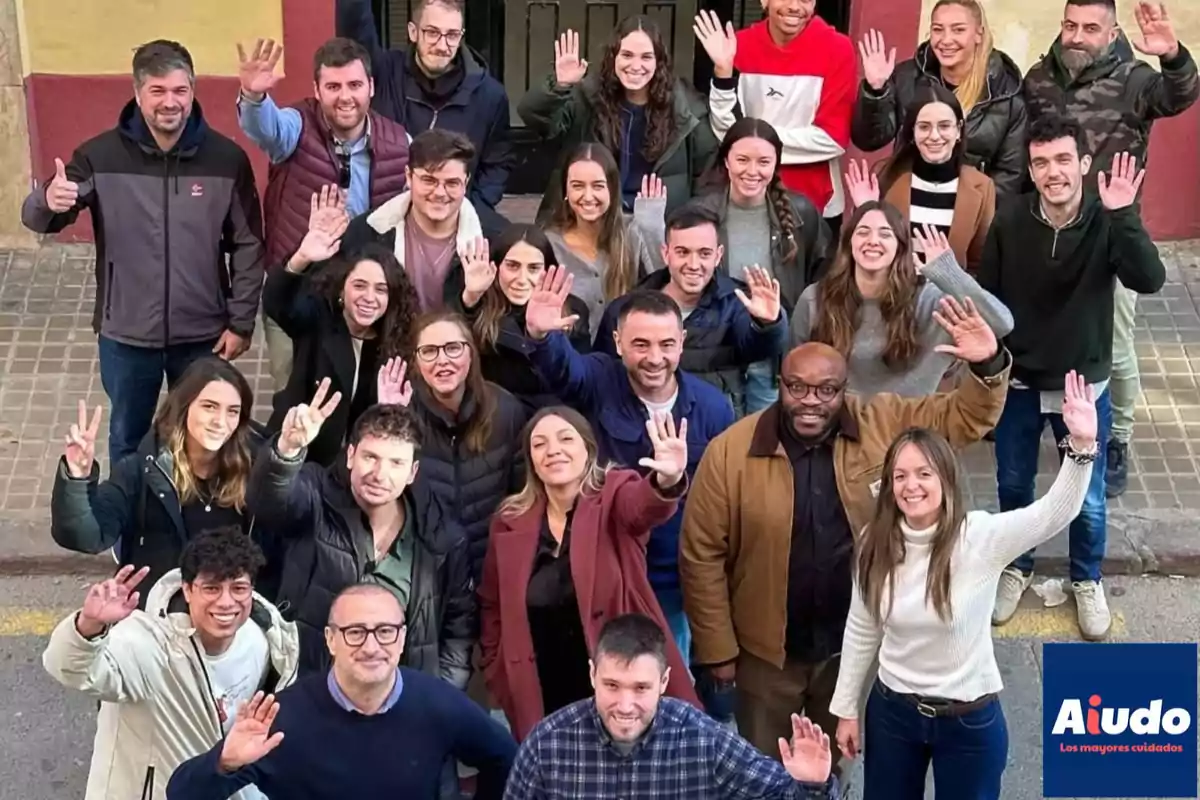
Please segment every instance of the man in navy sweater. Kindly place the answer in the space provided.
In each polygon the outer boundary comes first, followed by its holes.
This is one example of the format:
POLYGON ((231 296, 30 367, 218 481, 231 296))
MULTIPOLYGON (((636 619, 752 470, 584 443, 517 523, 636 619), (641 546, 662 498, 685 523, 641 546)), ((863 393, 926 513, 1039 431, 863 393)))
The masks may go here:
POLYGON ((438 678, 398 666, 405 636, 404 614, 393 594, 378 585, 359 584, 342 591, 332 605, 325 637, 334 659, 331 672, 303 680, 276 697, 259 694, 239 711, 237 721, 220 745, 180 765, 167 785, 167 800, 223 800, 251 783, 269 797, 296 800, 332 800, 343 798, 432 798, 438 796, 444 766, 451 757, 478 769, 477 800, 500 800, 517 748, 510 735, 466 695, 438 678))

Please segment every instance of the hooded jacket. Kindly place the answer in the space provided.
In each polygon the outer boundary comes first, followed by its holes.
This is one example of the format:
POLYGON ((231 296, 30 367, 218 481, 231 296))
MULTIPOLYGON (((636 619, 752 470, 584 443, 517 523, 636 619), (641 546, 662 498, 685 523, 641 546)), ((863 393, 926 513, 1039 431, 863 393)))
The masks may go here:
MULTIPOLYGON (((183 599, 181 573, 176 569, 166 574, 149 591, 145 611, 137 611, 95 639, 87 640, 77 632, 74 612, 61 621, 51 635, 42 660, 45 669, 57 682, 101 700, 85 800, 165 800, 167 780, 180 763, 210 750, 224 735, 199 644, 185 605, 182 611, 176 610, 183 599)), ((296 625, 284 621, 275 607, 255 593, 249 619, 243 624, 258 624, 269 642, 270 667, 263 689, 271 694, 294 682, 299 655, 296 625)), ((233 797, 238 800, 259 796, 244 790, 233 797)))
MULTIPOLYGON (((965 116, 966 162, 992 178, 998 195, 1017 194, 1023 184, 1027 159, 1025 138, 1027 114, 1020 70, 1010 57, 998 50, 993 50, 989 60, 986 86, 979 100, 965 116)), ((919 46, 914 57, 897 65, 890 80, 882 91, 876 92, 865 80, 861 83, 852 123, 851 134, 854 145, 867 152, 878 150, 898 140, 908 106, 922 85, 941 82, 939 63, 927 40, 919 46)))
POLYGON ((28 229, 45 234, 57 233, 71 225, 85 208, 91 211, 95 234, 97 290, 93 316, 93 331, 123 344, 156 348, 217 339, 226 329, 248 338, 253 332, 263 280, 262 216, 250 162, 244 150, 232 140, 209 128, 196 101, 179 142, 165 154, 155 142, 133 99, 122 110, 118 126, 79 145, 66 168, 66 177, 80 186, 76 205, 64 213, 51 212, 45 201, 46 182, 32 191, 22 204, 22 222, 28 229))

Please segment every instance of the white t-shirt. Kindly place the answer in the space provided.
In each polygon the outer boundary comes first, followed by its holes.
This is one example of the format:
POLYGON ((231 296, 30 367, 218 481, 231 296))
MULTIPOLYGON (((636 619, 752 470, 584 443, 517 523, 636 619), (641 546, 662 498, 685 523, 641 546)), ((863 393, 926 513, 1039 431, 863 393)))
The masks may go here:
POLYGON ((260 689, 266 677, 269 666, 269 647, 265 634, 257 623, 247 620, 238 631, 228 649, 219 656, 211 656, 205 653, 203 657, 224 733, 228 733, 235 721, 238 709, 260 689))
POLYGON ((678 388, 675 393, 668 400, 661 402, 657 402, 649 401, 643 398, 639 398, 648 411, 652 420, 656 413, 670 413, 672 410, 678 398, 678 388))

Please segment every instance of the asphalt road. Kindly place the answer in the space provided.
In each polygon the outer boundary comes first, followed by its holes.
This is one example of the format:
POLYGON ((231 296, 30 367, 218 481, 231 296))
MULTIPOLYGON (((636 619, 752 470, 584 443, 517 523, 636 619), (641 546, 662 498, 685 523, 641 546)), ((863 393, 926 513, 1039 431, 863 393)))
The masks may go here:
MULTIPOLYGON (((25 800, 76 800, 83 797, 94 729, 95 702, 55 684, 42 670, 40 656, 46 636, 57 620, 74 609, 81 600, 87 577, 40 577, 0 578, 0 687, 0 718, 10 721, 0 729, 0 796, 25 800)), ((1010 730, 1011 748, 1004 793, 1005 800, 1034 800, 1041 797, 1040 760, 1041 701, 1040 642, 1076 640, 1072 604, 1053 609, 1037 608, 1032 594, 1025 599, 1029 605, 997 639, 997 654, 1005 682, 1004 704, 1010 730)), ((1200 579, 1114 578, 1109 581, 1110 603, 1118 616, 1115 639, 1119 641, 1195 641, 1200 627, 1200 579)))

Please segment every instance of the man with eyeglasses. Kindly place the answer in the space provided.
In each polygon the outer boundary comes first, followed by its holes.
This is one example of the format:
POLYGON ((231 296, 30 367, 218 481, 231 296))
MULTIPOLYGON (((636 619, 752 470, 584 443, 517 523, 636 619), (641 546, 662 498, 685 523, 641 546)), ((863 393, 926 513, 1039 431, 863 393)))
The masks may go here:
MULTIPOLYGON (((296 252, 309 228, 312 197, 325 186, 338 186, 343 194, 346 212, 352 217, 379 206, 405 189, 410 140, 403 126, 369 109, 374 92, 370 56, 358 42, 336 37, 319 47, 313 57, 314 96, 280 109, 269 95, 281 76, 275 71, 284 49, 271 40, 257 40, 250 52, 238 44, 240 90, 237 103, 239 125, 248 138, 269 156, 271 163, 263 205, 266 227, 267 265, 276 268, 296 252)), ((272 377, 278 392, 286 386, 292 359, 291 341, 282 330, 263 314, 272 377)))
POLYGON ((698 692, 714 717, 736 717, 739 732, 762 751, 773 755, 778 738, 790 735, 790 713, 802 711, 824 730, 835 730, 838 721, 829 713, 850 599, 854 534, 868 523, 878 494, 884 457, 894 438, 910 426, 934 429, 960 449, 982 438, 997 422, 1003 409, 1010 358, 974 305, 945 298, 934 317, 954 340, 947 351, 971 365, 970 375, 953 392, 913 398, 881 393, 868 398, 846 393, 847 365, 843 354, 824 343, 808 342, 793 349, 782 362, 780 401, 743 419, 710 443, 697 470, 684 516, 679 563, 686 612, 692 628, 698 692))
MULTIPOLYGON (((256 575, 265 562, 261 551, 239 527, 213 529, 187 542, 178 567, 149 588, 145 611, 138 610, 139 586, 149 573, 149 567, 124 566, 114 577, 89 587, 82 608, 65 618, 52 632, 42 663, 57 682, 101 700, 85 800, 135 797, 162 800, 171 771, 179 764, 208 750, 231 730, 240 708, 259 691, 275 692, 294 681, 298 651, 296 626, 284 620, 277 609, 253 591, 256 575)), ((262 797, 251 787, 236 796, 240 800, 262 797)))
POLYGON ((399 666, 406 635, 405 614, 394 594, 379 585, 361 584, 344 588, 333 601, 324 634, 333 662, 330 671, 306 678, 278 696, 259 694, 243 708, 223 743, 178 767, 167 788, 168 800, 223 800, 251 782, 270 797, 291 800, 333 800, 343 798, 429 798, 438 796, 445 764, 452 758, 479 769, 476 800, 500 800, 517 748, 511 736, 466 695, 421 672, 399 666))
POLYGON ((412 4, 406 31, 411 45, 406 49, 385 50, 381 45, 370 0, 336 0, 336 33, 361 43, 370 53, 377 91, 373 105, 378 112, 404 125, 412 135, 436 128, 459 132, 467 137, 474 147, 474 155, 467 168, 474 178, 467 194, 482 216, 490 218, 487 227, 503 227, 503 218, 493 211, 504 195, 510 169, 510 106, 503 84, 492 75, 482 56, 465 44, 464 0, 420 0, 412 4))

